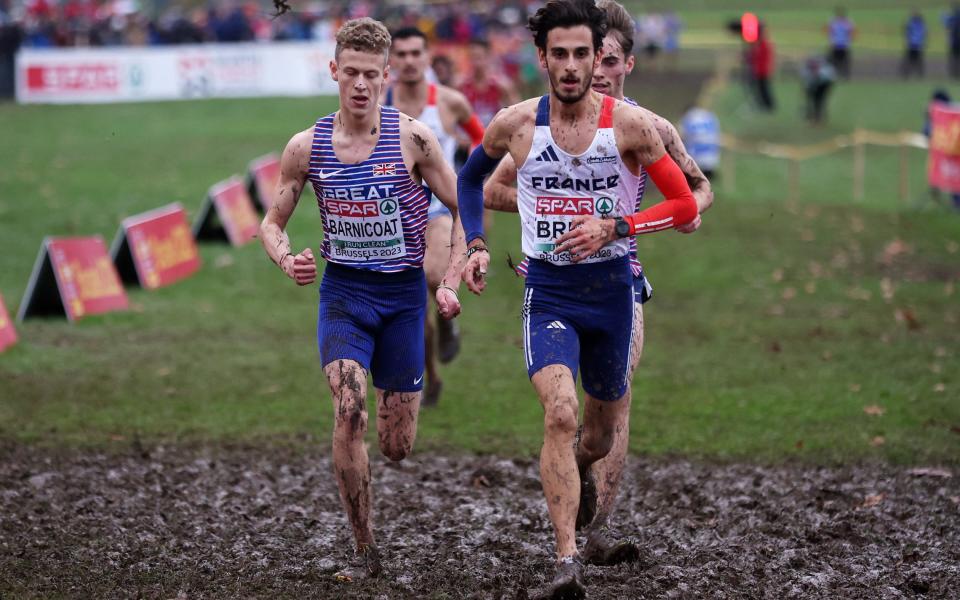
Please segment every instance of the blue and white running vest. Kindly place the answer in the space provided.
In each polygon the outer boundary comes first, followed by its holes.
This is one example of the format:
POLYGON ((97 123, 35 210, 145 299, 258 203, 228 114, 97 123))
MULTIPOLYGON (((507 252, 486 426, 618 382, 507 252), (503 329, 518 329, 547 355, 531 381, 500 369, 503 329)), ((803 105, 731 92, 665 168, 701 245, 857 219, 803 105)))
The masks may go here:
POLYGON ((316 194, 325 236, 320 249, 323 258, 331 262, 360 269, 383 272, 395 272, 422 267, 425 248, 424 236, 430 199, 421 185, 413 181, 404 164, 400 142, 399 111, 389 107, 381 107, 380 137, 370 156, 360 163, 344 164, 337 159, 331 142, 336 112, 318 120, 315 126, 308 176, 316 194))

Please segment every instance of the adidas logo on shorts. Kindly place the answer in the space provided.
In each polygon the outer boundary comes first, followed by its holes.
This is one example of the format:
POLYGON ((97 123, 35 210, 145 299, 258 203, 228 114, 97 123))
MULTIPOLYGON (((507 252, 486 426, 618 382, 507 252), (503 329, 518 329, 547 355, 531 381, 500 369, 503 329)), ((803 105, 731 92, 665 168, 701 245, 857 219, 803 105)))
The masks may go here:
POLYGON ((566 328, 564 324, 561 322, 556 320, 551 322, 550 323, 546 328, 549 329, 561 329, 565 330, 566 328))

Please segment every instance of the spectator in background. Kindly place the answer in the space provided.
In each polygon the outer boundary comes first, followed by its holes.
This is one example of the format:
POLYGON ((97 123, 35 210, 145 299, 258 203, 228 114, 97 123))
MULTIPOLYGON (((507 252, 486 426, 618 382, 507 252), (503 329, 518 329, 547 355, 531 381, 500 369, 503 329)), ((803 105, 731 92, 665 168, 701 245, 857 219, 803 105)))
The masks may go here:
POLYGON ((9 98, 15 96, 15 55, 23 40, 23 32, 19 23, 15 21, 7 10, 0 4, 0 98, 9 98))
POLYGON ((822 124, 825 119, 826 100, 836 78, 836 73, 831 63, 822 56, 812 56, 805 61, 801 70, 801 78, 804 84, 806 103, 805 115, 807 120, 815 125, 822 124))
POLYGON ((682 117, 679 126, 679 131, 683 143, 688 153, 703 173, 707 180, 712 180, 715 176, 719 167, 720 157, 720 129, 718 117, 712 111, 691 105, 682 117))
POLYGON ((950 12, 945 14, 943 18, 943 23, 946 30, 946 37, 948 45, 948 67, 951 78, 960 78, 960 3, 954 3, 950 12))
POLYGON ((904 61, 901 67, 901 74, 905 79, 914 71, 918 77, 924 76, 924 52, 927 33, 925 22, 919 10, 914 10, 905 25, 904 31, 906 46, 904 61))
POLYGON ((668 65, 671 70, 675 66, 676 60, 680 47, 680 35, 683 28, 683 24, 677 13, 670 11, 663 15, 665 28, 664 49, 668 65))
POLYGON ((747 57, 757 104, 762 111, 773 112, 775 108, 775 102, 772 92, 770 81, 774 68, 774 47, 769 38, 766 25, 762 23, 758 29, 757 40, 748 47, 747 57))
POLYGON ((830 59, 838 74, 847 80, 850 76, 850 53, 852 41, 856 32, 855 24, 846 16, 846 10, 842 7, 837 7, 834 18, 826 26, 831 48, 830 59))

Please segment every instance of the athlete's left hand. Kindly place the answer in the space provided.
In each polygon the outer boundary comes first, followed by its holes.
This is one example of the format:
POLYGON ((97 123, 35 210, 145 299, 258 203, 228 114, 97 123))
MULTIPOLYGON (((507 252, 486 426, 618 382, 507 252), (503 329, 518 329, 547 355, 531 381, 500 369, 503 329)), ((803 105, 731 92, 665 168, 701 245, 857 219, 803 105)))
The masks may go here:
POLYGON ((571 228, 556 240, 554 254, 570 252, 572 262, 578 262, 596 253, 606 244, 615 238, 615 223, 613 219, 600 219, 587 215, 581 215, 574 218, 571 222, 571 228))
POLYGON ((452 319, 461 313, 461 306, 456 291, 452 288, 442 283, 437 289, 435 297, 438 308, 439 315, 445 319, 452 319))
POLYGON ((684 225, 676 227, 676 230, 681 233, 687 234, 694 233, 701 225, 701 216, 698 214, 694 220, 684 225))

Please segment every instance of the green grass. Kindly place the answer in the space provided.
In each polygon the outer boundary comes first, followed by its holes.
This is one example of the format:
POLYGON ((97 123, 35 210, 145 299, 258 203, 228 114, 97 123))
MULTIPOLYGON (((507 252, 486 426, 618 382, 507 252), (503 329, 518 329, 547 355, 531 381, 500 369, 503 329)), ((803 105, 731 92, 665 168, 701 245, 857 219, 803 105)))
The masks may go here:
MULTIPOLYGON (((871 201, 853 206, 844 193, 821 194, 847 167, 803 166, 802 204, 785 202, 783 164, 743 158, 738 161, 737 187, 727 191, 719 184, 716 203, 697 235, 661 234, 641 239, 640 248, 657 293, 646 309, 647 345, 635 382, 631 448, 646 454, 771 461, 795 460, 841 462, 876 459, 902 463, 957 462, 960 436, 950 430, 960 425, 956 363, 958 343, 958 216, 928 204, 923 210, 896 208, 896 169, 868 167, 871 201), (904 241, 908 251, 885 258, 891 240, 904 241), (886 410, 880 417, 863 412, 873 404, 886 410), (908 328, 907 312, 920 327, 908 328)), ((0 356, 0 438, 40 444, 122 446, 136 436, 156 441, 246 441, 311 438, 327 445, 333 416, 315 345, 316 292, 287 282, 255 243, 239 249, 205 243, 201 273, 177 285, 152 292, 129 290, 133 310, 70 323, 60 320, 31 320, 19 327, 22 343, 0 356)), ((111 240, 122 217, 179 199, 193 213, 210 184, 244 169, 250 157, 281 149, 288 137, 331 108, 329 99, 189 102, 99 107, 23 107, 0 104, 0 126, 7 136, 0 154, 0 224, 0 290, 14 312, 44 235, 100 234, 111 240)), ((443 371, 446 392, 438 408, 422 412, 418 447, 515 454, 535 453, 542 438, 542 413, 523 370, 519 316, 522 282, 507 272, 506 253, 518 256, 518 228, 514 216, 498 215, 491 239, 494 261, 487 295, 465 300, 463 353, 443 371)), ((838 92, 831 128, 845 132, 857 125, 886 129, 915 128, 925 91, 903 88, 903 94, 881 94, 867 86, 838 92), (858 102, 875 97, 876 107, 858 108, 858 102)), ((741 136, 810 141, 833 130, 809 134, 791 109, 764 121, 739 111, 739 91, 733 87, 718 101, 725 128, 741 136)), ((294 246, 318 245, 320 224, 308 195, 290 223, 294 246)))

